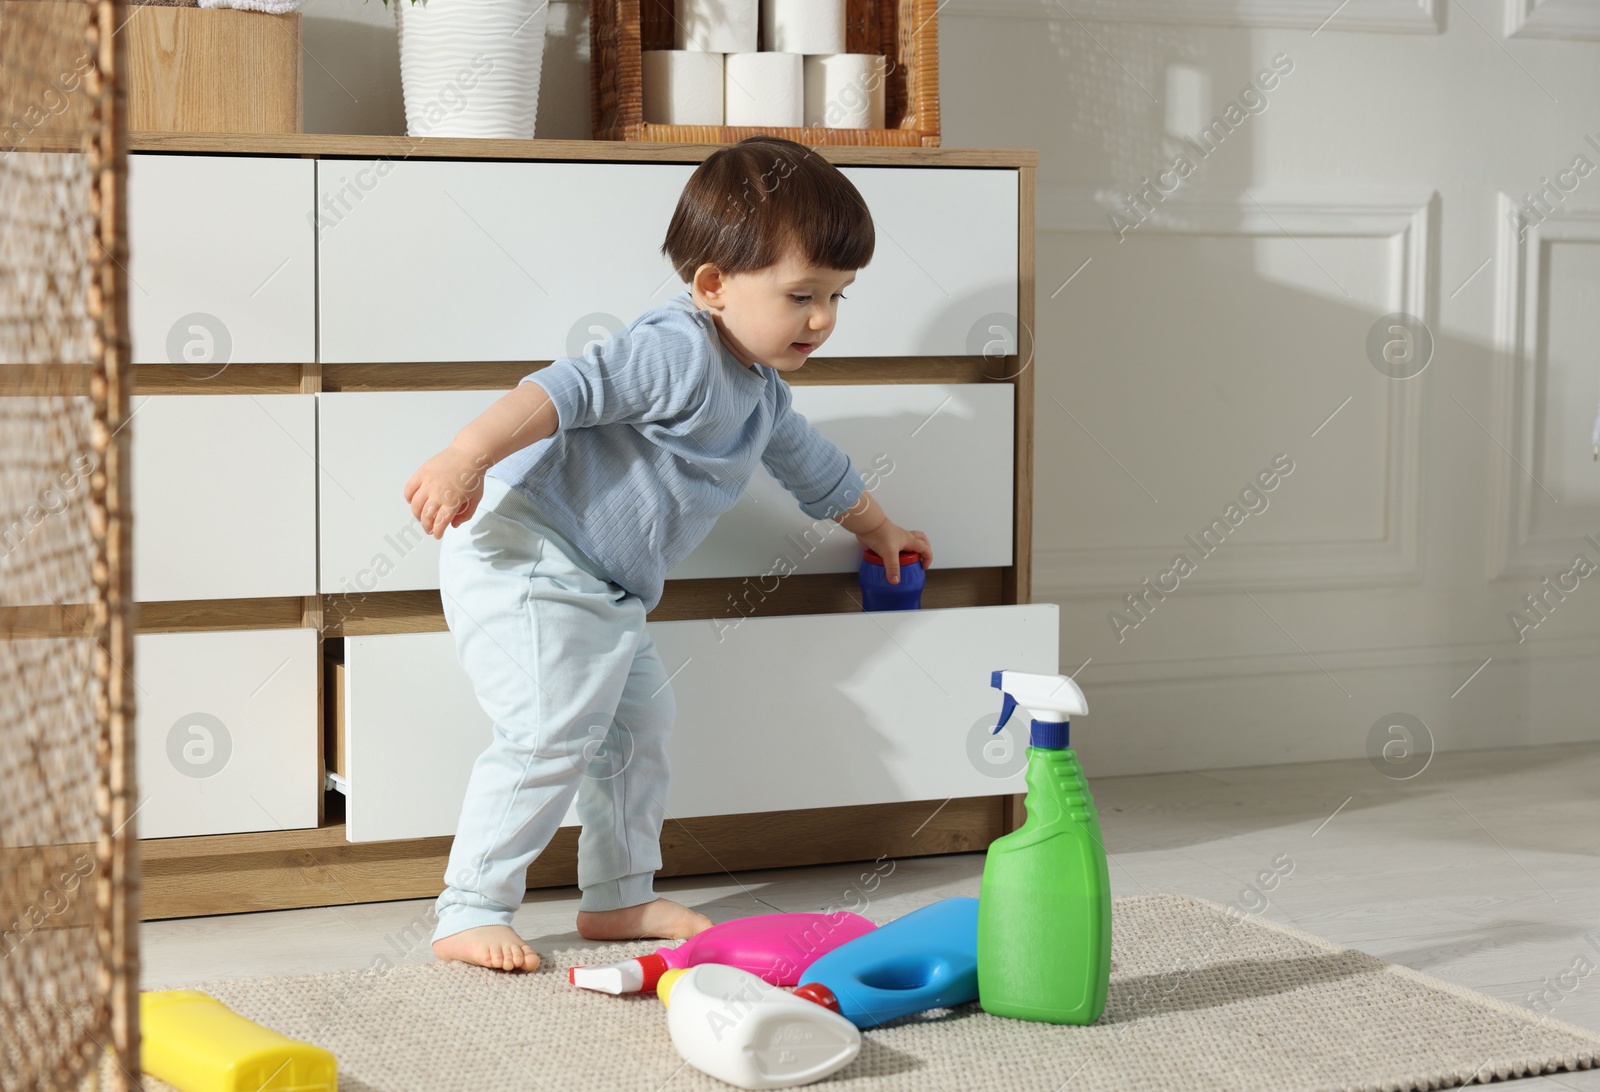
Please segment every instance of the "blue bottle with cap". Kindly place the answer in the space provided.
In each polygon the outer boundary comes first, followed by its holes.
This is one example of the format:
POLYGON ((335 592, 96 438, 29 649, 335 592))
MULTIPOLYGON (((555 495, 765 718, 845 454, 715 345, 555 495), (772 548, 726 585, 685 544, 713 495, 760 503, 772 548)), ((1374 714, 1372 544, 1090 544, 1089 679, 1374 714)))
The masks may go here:
POLYGON ((863 611, 873 611, 907 609, 920 609, 920 598, 925 582, 925 574, 921 561, 921 556, 916 550, 901 550, 898 555, 900 568, 898 583, 890 583, 882 557, 872 550, 865 547, 858 574, 863 598, 863 611))
POLYGON ((949 1007, 978 999, 977 933, 979 899, 967 897, 946 898, 890 921, 821 956, 802 973, 796 994, 841 1014, 859 1028, 869 1028, 902 1016, 932 1008, 949 1007))

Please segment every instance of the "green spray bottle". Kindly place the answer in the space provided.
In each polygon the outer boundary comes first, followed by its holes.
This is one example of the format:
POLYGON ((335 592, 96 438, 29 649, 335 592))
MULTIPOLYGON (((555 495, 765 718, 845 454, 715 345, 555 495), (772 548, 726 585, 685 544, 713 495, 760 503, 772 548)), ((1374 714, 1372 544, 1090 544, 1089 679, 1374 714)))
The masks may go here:
POLYGON ((1087 1025, 1099 1018, 1105 1007, 1110 969, 1111 905, 1108 867, 1096 811, 1075 753, 1068 745, 1069 716, 1087 713, 1086 699, 1073 679, 1062 676, 994 670, 990 683, 1006 695, 995 733, 1001 729, 1019 704, 1032 716, 1027 771, 1026 820, 1020 828, 992 842, 987 852, 979 896, 977 948, 979 998, 982 1009, 994 1014, 1049 1023, 1087 1025))

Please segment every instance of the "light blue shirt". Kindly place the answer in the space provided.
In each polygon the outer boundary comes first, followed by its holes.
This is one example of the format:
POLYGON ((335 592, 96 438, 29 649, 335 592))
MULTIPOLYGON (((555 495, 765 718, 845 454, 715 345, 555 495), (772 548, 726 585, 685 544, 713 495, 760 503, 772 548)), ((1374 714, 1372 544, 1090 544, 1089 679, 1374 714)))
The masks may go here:
POLYGON ((848 456, 791 407, 791 389, 776 370, 759 363, 747 368, 721 343, 711 312, 697 308, 687 287, 674 298, 646 312, 606 340, 589 343, 580 357, 563 357, 527 377, 547 391, 558 415, 557 432, 502 459, 486 472, 522 492, 562 534, 614 582, 641 597, 648 613, 660 599, 665 576, 707 536, 719 516, 738 502, 759 461, 796 498, 802 511, 816 519, 833 518, 853 506, 867 487, 848 456))

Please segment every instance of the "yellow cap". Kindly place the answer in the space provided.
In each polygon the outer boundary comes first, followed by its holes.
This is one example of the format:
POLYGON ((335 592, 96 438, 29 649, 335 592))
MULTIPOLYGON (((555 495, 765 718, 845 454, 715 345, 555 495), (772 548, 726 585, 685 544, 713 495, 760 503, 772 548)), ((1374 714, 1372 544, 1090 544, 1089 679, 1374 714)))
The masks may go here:
POLYGON ((656 987, 656 992, 664 1005, 670 1005, 669 996, 672 986, 679 977, 685 973, 685 968, 671 968, 662 973, 656 987))

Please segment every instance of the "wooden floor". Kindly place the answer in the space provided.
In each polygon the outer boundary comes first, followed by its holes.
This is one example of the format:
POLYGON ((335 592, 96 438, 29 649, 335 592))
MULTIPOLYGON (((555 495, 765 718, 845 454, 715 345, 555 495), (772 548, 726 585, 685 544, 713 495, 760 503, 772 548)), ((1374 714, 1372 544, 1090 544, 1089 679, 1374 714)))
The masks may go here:
MULTIPOLYGON (((1581 959, 1600 969, 1600 744, 1440 755, 1412 781, 1391 781, 1364 760, 1093 780, 1117 895, 1164 891, 1190 894, 1242 908, 1523 1006, 1581 959), (1263 900, 1248 887, 1261 871, 1284 870, 1294 868, 1263 900)), ((433 958, 417 927, 429 901, 409 901, 154 922, 143 927, 144 986, 160 989, 217 978, 334 970, 433 958)), ((657 889, 719 920, 771 910, 798 911, 851 907, 882 921, 948 895, 977 895, 983 856, 969 854, 882 862, 877 884, 859 882, 875 866, 830 866, 661 881, 657 889)), ((514 923, 541 950, 583 943, 573 931, 576 888, 531 893, 514 923)), ((1549 996, 1540 1012, 1600 1032, 1600 972, 1549 996)), ((1600 1091, 1600 1070, 1517 1082, 1517 1089, 1600 1091)))

